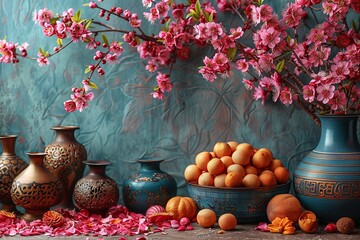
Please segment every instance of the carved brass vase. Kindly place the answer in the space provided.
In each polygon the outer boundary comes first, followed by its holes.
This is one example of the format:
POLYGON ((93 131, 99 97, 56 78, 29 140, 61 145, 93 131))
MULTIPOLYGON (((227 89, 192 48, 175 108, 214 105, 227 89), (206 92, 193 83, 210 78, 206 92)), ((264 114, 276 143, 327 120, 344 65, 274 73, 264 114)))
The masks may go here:
POLYGON ((74 207, 73 200, 73 193, 75 184, 83 175, 85 167, 82 163, 87 160, 87 152, 84 146, 80 143, 79 143, 75 137, 75 130, 80 128, 76 126, 55 126, 51 128, 57 133, 55 139, 53 142, 46 146, 45 151, 47 154, 44 160, 44 167, 47 169, 61 180, 64 190, 61 203, 57 207, 70 209, 74 207))
POLYGON ((62 185, 60 180, 46 169, 43 165, 43 160, 47 153, 39 153, 33 152, 26 154, 29 156, 30 162, 29 166, 14 179, 11 190, 11 198, 15 204, 24 208, 25 212, 22 216, 23 219, 27 221, 32 221, 36 219, 41 219, 44 213, 61 201, 62 191, 62 185))
POLYGON ((326 222, 336 221, 343 216, 350 217, 357 221, 360 221, 360 145, 357 136, 357 131, 358 115, 319 115, 322 126, 320 139, 316 148, 312 151, 299 163, 294 172, 294 188, 297 196, 304 208, 314 212, 321 221, 326 222))
POLYGON ((85 209, 92 213, 100 214, 105 215, 108 209, 114 206, 116 206, 119 199, 119 190, 116 182, 112 179, 106 175, 106 167, 110 164, 110 161, 104 160, 97 160, 95 161, 86 161, 85 164, 89 166, 89 173, 78 181, 75 186, 74 191, 74 200, 75 206, 79 209, 85 209))
POLYGON ((11 212, 16 211, 16 206, 12 201, 10 192, 12 185, 13 180, 29 165, 15 154, 15 146, 17 135, 2 135, 0 138, 2 145, 3 152, 0 157, 0 201, 2 205, 2 210, 11 212))

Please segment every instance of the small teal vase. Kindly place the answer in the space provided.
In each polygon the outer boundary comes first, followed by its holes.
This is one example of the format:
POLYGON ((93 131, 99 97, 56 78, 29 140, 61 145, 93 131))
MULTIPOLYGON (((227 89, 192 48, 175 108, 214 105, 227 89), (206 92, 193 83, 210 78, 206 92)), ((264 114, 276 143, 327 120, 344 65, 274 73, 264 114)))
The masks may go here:
POLYGON ((350 217, 356 221, 360 221, 360 147, 357 135, 357 129, 358 115, 320 115, 321 127, 321 136, 317 147, 313 150, 299 163, 294 172, 294 190, 303 207, 307 210, 313 211, 322 222, 333 222, 342 217, 350 217))
POLYGON ((160 205, 165 207, 168 200, 173 197, 177 195, 177 186, 176 182, 172 176, 167 173, 163 172, 160 168, 160 163, 164 160, 154 159, 142 159, 137 161, 141 164, 140 171, 131 175, 123 181, 122 189, 123 199, 125 205, 130 211, 138 213, 145 214, 147 210, 150 206, 156 205, 160 205))

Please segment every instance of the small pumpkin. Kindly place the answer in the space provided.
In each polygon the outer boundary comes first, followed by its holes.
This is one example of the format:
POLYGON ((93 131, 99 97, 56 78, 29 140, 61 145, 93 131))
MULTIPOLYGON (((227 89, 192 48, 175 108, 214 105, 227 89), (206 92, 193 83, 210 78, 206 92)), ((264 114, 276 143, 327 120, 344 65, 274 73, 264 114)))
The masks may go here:
POLYGON ((166 212, 170 212, 174 214, 173 219, 174 219, 179 221, 181 218, 186 217, 190 219, 192 219, 197 215, 198 209, 196 203, 192 198, 188 197, 179 196, 175 196, 168 200, 168 201, 165 208, 166 212))

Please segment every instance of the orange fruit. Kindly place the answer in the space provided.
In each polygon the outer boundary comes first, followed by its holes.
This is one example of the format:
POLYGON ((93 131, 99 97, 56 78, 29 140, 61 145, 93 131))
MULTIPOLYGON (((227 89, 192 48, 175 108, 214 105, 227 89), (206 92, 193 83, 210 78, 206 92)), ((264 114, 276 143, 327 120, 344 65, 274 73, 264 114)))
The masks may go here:
POLYGON ((237 145, 236 150, 240 150, 245 151, 250 153, 250 157, 252 157, 254 155, 255 151, 255 149, 251 144, 247 143, 241 143, 237 145))
POLYGON ((248 151, 248 150, 244 148, 245 149, 237 149, 232 155, 232 159, 234 163, 240 164, 244 166, 248 165, 250 163, 251 157, 253 153, 248 151))
POLYGON ((276 178, 278 184, 282 184, 287 182, 288 181, 290 177, 290 173, 288 169, 284 167, 278 167, 274 170, 274 174, 276 178))
POLYGON ((270 170, 274 172, 274 170, 278 167, 282 167, 283 165, 281 161, 282 160, 277 159, 273 159, 271 162, 269 169, 270 170))
POLYGON ((253 174, 248 174, 244 177, 242 182, 245 187, 252 187, 250 188, 260 187, 261 183, 259 177, 257 175, 253 174))
POLYGON ((231 156, 232 152, 231 148, 229 144, 224 142, 218 142, 214 145, 214 149, 213 150, 216 156, 216 157, 220 158, 224 156, 231 156))
POLYGON ((212 158, 216 157, 216 156, 214 152, 210 152, 210 153, 212 157, 212 158))
POLYGON ((240 187, 242 185, 242 181, 243 179, 241 175, 239 173, 235 172, 229 172, 231 173, 227 173, 225 179, 225 183, 226 187, 240 187))
POLYGON ((216 215, 214 211, 210 209, 201 209, 197 214, 196 219, 199 225, 205 228, 208 228, 213 226, 216 222, 216 215))
POLYGON ((214 177, 208 172, 204 172, 199 176, 198 180, 198 184, 202 186, 213 186, 214 184, 214 177))
POLYGON ((217 187, 226 187, 225 182, 225 178, 227 174, 221 174, 216 176, 215 175, 214 182, 214 186, 217 187))
POLYGON ((249 165, 245 167, 246 174, 253 174, 257 175, 258 170, 253 166, 249 165))
POLYGON ((264 169, 270 166, 271 162, 273 159, 272 154, 269 150, 265 148, 260 148, 262 149, 257 150, 253 156, 252 159, 252 165, 258 169, 264 169))
POLYGON ((274 173, 268 170, 267 169, 265 173, 265 170, 264 172, 260 174, 259 179, 261 183, 261 186, 267 187, 270 186, 275 186, 277 183, 276 177, 275 177, 274 173))
POLYGON ((196 165, 203 171, 207 171, 207 166, 208 162, 212 159, 212 155, 208 152, 204 151, 205 152, 201 152, 196 155, 195 160, 196 165))
POLYGON ((219 159, 224 163, 225 167, 226 168, 234 163, 233 162, 233 161, 231 157, 229 156, 224 156, 219 159))
POLYGON ((243 167, 239 164, 234 164, 230 165, 227 169, 227 173, 234 172, 236 172, 240 174, 242 178, 243 177, 246 175, 246 171, 245 171, 244 167, 243 167))
POLYGON ((218 158, 214 158, 210 160, 207 165, 207 171, 212 175, 218 175, 225 172, 225 166, 222 161, 218 158))
POLYGON ((268 220, 271 222, 277 217, 281 218, 288 217, 288 219, 295 223, 297 222, 302 212, 302 207, 298 199, 294 196, 290 194, 279 194, 275 196, 274 196, 269 202, 266 209, 268 220))
POLYGON ((218 224, 221 229, 227 231, 232 230, 236 227, 237 223, 237 219, 236 218, 233 214, 229 213, 225 213, 220 216, 218 220, 218 224))
POLYGON ((186 167, 184 171, 184 175, 185 179, 189 182, 196 183, 198 182, 198 179, 202 172, 200 168, 196 165, 195 164, 191 164, 186 167))
POLYGON ((234 152, 235 151, 237 146, 239 143, 235 141, 228 141, 227 143, 231 148, 232 152, 234 152))

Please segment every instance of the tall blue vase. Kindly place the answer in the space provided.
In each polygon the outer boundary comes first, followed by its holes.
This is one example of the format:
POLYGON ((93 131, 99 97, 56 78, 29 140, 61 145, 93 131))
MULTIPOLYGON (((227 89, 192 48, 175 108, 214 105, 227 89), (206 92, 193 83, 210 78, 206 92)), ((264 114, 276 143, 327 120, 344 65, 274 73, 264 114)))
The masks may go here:
POLYGON ((156 205, 160 205, 165 207, 168 200, 173 197, 177 194, 177 186, 176 182, 172 176, 168 173, 164 172, 160 169, 160 163, 164 160, 154 159, 142 159, 137 161, 141 164, 140 171, 132 174, 127 178, 123 182, 122 191, 124 204, 129 210, 133 212, 145 214, 147 210, 150 206, 156 205))
POLYGON ((322 222, 333 222, 344 216, 353 218, 356 222, 360 220, 360 145, 357 136, 357 129, 358 115, 320 115, 321 127, 321 136, 317 147, 313 150, 299 163, 294 172, 294 187, 296 195, 305 209, 313 211, 322 222))

